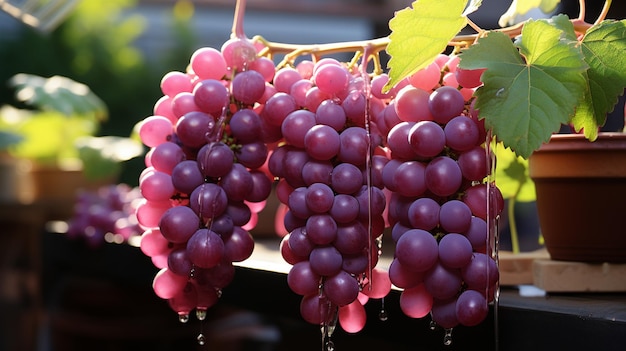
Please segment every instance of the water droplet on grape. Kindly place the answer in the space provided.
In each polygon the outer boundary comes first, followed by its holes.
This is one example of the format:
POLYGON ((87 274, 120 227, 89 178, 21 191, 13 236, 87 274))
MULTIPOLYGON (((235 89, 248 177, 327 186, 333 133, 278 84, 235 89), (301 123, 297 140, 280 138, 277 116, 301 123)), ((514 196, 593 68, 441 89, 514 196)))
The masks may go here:
POLYGON ((445 334, 444 337, 443 342, 445 346, 450 346, 452 343, 452 328, 450 328, 445 330, 445 334))
POLYGON ((334 344, 332 340, 328 340, 325 345, 325 351, 332 351, 336 350, 334 348, 334 344))
POLYGON ((197 309, 196 312, 196 318, 201 321, 205 320, 207 315, 207 310, 205 309, 197 309))
POLYGON ((201 332, 197 337, 197 341, 200 346, 204 345, 206 341, 205 337, 201 332))
POLYGON ((189 314, 185 313, 180 313, 178 317, 179 317, 179 322, 183 323, 187 323, 189 320, 189 314))

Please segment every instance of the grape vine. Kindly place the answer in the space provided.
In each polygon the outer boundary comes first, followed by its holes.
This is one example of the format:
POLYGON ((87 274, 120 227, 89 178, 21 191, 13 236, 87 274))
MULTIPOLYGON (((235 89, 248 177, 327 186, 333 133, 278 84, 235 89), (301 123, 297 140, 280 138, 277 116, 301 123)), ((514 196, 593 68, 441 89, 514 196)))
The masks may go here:
MULTIPOLYGON (((497 80, 508 62, 533 70, 547 60, 527 47, 527 39, 542 30, 567 47, 553 50, 568 59, 581 53, 568 42, 574 34, 596 29, 580 20, 534 21, 490 32, 482 30, 466 18, 479 2, 426 0, 415 2, 412 9, 400 10, 390 24, 394 32, 389 38, 315 45, 295 45, 268 41, 258 36, 248 39, 243 30, 245 0, 239 0, 236 6, 231 38, 219 49, 204 47, 193 53, 186 72, 168 72, 161 81, 162 98, 156 102, 153 113, 138 125, 142 142, 150 148, 139 182, 143 200, 137 208, 137 218, 144 231, 141 246, 160 270, 154 279, 153 289, 186 321, 193 310, 201 320, 235 276, 234 263, 248 259, 255 244, 250 232, 273 188, 280 202, 277 214, 283 235, 279 249, 285 261, 292 265, 286 281, 293 292, 301 296, 300 313, 305 321, 322 326, 325 348, 332 349, 331 336, 338 323, 347 332, 358 332, 366 325, 364 304, 370 299, 383 299, 394 286, 401 290, 400 308, 411 318, 429 317, 446 331, 445 340, 450 343, 451 330, 458 325, 475 326, 486 318, 490 303, 496 302, 498 278, 495 223, 503 207, 502 195, 493 180, 492 135, 506 143, 509 137, 489 115, 498 106, 485 99, 514 94, 516 88, 497 80), (414 21, 427 24, 429 14, 451 5, 445 16, 454 28, 430 44, 437 50, 407 61, 396 55, 396 41, 432 38, 434 29, 414 27, 414 21), (386 228, 396 246, 389 269, 377 265, 386 228), (384 49, 392 55, 391 71, 386 74, 378 57, 384 49), (340 52, 355 53, 350 62, 340 62, 331 55, 340 52), (474 35, 455 35, 467 23, 479 32, 474 35), (442 54, 439 45, 455 47, 451 54, 442 54), (515 48, 510 39, 521 34, 523 38, 515 48), (489 47, 505 48, 500 55, 493 54, 489 47), (278 54, 285 54, 281 62, 273 62, 278 54), (417 32, 406 34, 407 25, 417 32), (555 27, 565 32, 565 39, 555 27)), ((582 63, 565 68, 573 90, 584 77, 582 63)), ((600 51, 582 39, 592 52, 600 51)))

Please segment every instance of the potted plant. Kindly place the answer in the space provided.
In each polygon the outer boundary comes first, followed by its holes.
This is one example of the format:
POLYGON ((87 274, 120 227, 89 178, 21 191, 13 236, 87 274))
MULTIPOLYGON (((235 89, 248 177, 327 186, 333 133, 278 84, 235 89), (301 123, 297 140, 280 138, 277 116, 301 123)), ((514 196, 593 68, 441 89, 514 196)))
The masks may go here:
POLYGON ((107 136, 96 137, 99 125, 108 115, 105 103, 86 86, 65 77, 55 76, 48 78, 26 74, 18 74, 11 78, 9 84, 15 88, 17 101, 21 108, 5 105, 0 110, 0 143, 5 161, 17 167, 10 168, 8 179, 13 179, 15 187, 8 185, 3 186, 19 190, 10 201, 29 203, 36 201, 50 209, 55 215, 66 217, 71 210, 76 190, 82 187, 93 187, 113 182, 121 170, 121 162, 139 155, 144 151, 138 142, 130 138, 107 136))

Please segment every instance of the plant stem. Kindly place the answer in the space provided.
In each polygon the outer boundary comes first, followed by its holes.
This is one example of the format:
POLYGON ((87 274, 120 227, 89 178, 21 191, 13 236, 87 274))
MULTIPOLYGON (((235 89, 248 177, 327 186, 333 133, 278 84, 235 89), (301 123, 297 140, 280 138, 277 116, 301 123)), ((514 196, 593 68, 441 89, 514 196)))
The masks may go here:
POLYGON ((598 17, 594 23, 594 25, 598 24, 605 19, 608 14, 612 1, 613 0, 605 0, 604 5, 601 12, 598 17))
POLYGON ((244 18, 245 14, 246 0, 237 0, 236 3, 235 11, 231 33, 231 37, 242 39, 246 38, 243 26, 244 18))

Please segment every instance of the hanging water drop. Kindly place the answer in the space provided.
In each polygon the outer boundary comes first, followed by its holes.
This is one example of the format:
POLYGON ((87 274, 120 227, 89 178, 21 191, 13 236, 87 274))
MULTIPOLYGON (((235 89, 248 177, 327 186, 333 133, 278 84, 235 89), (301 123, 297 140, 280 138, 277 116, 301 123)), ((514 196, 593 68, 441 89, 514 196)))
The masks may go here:
POLYGON ((433 320, 431 320, 429 324, 430 331, 431 330, 435 331, 434 330, 436 329, 437 325, 437 323, 433 320))
POLYGON ((450 328, 445 330, 445 334, 444 337, 443 342, 445 346, 450 346, 452 343, 452 328, 450 328))
POLYGON ((387 310, 381 309, 378 316, 380 321, 384 321, 383 322, 388 320, 388 315, 386 311, 387 310))
POLYGON ((196 318, 201 321, 205 320, 207 315, 207 310, 205 309, 197 309, 196 312, 196 318))
POLYGON ((204 345, 206 341, 205 337, 201 332, 197 337, 197 341, 200 346, 204 345))
POLYGON ((179 322, 183 323, 187 323, 189 320, 189 314, 186 313, 182 313, 178 315, 179 322))
POLYGON ((334 351, 334 344, 332 340, 328 340, 325 345, 325 351, 334 351))

